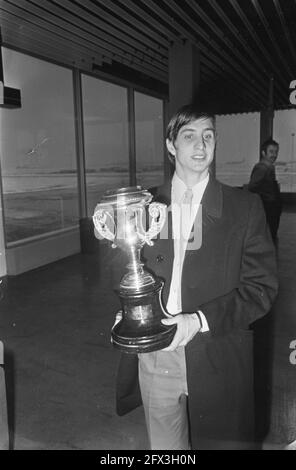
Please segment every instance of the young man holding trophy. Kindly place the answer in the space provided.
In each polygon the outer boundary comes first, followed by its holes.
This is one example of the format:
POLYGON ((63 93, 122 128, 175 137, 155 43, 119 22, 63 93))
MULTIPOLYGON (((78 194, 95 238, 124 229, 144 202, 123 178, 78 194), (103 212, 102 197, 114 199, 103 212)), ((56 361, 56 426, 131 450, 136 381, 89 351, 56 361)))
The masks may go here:
MULTIPOLYGON (((159 226, 160 233, 154 244, 143 249, 144 268, 156 278, 164 281, 162 300, 164 306, 159 323, 168 329, 158 335, 168 335, 163 347, 143 349, 143 346, 122 353, 117 382, 117 412, 122 415, 143 403, 151 448, 176 450, 199 449, 234 449, 253 448, 253 375, 252 334, 248 326, 269 311, 277 293, 276 263, 274 249, 260 199, 256 195, 221 184, 209 173, 216 146, 215 118, 188 105, 180 109, 172 118, 168 126, 166 143, 170 158, 174 162, 175 170, 172 180, 152 191, 156 203, 165 204, 168 209, 165 229, 159 226)), ((145 322, 154 301, 150 294, 150 306, 144 294, 144 308, 134 290, 132 302, 123 285, 120 293, 126 325, 134 324, 141 325, 145 322)), ((119 312, 112 334, 116 342, 122 320, 119 312)), ((135 255, 128 265, 139 273, 139 262, 135 263, 135 255)), ((156 225, 156 215, 151 224, 156 225)), ((132 233, 142 231, 134 228, 132 233)), ((140 227, 136 221, 134 227, 140 227)), ((130 348, 136 346, 130 342, 130 348)))

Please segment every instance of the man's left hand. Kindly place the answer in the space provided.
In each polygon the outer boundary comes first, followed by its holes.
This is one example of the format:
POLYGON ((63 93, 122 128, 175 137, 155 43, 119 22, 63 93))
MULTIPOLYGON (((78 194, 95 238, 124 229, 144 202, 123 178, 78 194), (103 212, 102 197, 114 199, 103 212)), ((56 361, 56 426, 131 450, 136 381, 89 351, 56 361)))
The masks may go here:
POLYGON ((177 330, 171 344, 167 347, 161 350, 164 351, 174 351, 177 347, 182 346, 186 346, 201 329, 201 325, 199 319, 195 313, 181 313, 161 320, 164 325, 170 325, 177 324, 177 330))

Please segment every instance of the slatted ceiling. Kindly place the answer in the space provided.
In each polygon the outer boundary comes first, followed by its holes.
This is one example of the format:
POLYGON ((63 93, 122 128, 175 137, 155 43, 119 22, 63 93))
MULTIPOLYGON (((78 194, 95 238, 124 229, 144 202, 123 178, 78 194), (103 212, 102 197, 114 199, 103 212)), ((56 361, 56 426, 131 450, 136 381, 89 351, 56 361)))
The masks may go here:
POLYGON ((203 99, 217 104, 217 112, 243 107, 240 111, 258 110, 267 104, 269 77, 274 76, 275 104, 276 108, 289 107, 289 82, 296 78, 296 0, 64 0, 0 0, 0 21, 4 45, 14 47, 88 71, 95 69, 113 73, 129 75, 131 81, 143 79, 147 84, 163 90, 168 82, 168 49, 171 42, 189 40, 198 45, 201 57, 201 94, 203 99))
MULTIPOLYGON (((137 23, 141 25, 141 22, 145 22, 146 25, 150 25, 159 33, 165 34, 171 41, 179 40, 181 35, 180 29, 177 24, 175 28, 171 18, 168 19, 168 24, 166 25, 164 21, 165 15, 163 11, 157 5, 151 4, 148 0, 140 5, 139 2, 135 3, 130 0, 123 2, 117 1, 116 5, 108 0, 97 0, 97 2, 106 6, 106 8, 110 8, 114 11, 120 8, 122 17, 125 19, 131 19, 131 22, 135 21, 135 16, 133 21, 133 14, 136 15, 137 23), (148 4, 148 8, 144 8, 146 3, 148 4)), ((150 33, 154 34, 153 29, 150 33)))
MULTIPOLYGON (((254 78, 250 73, 254 69, 249 61, 246 65, 246 58, 240 59, 240 53, 235 48, 233 44, 231 49, 231 43, 227 42, 227 46, 228 51, 226 53, 226 49, 222 48, 220 44, 216 42, 213 38, 213 34, 211 35, 208 34, 200 28, 198 33, 207 43, 207 45, 216 51, 218 51, 221 56, 223 60, 240 74, 241 78, 249 81, 249 85, 256 90, 260 94, 264 93, 265 88, 263 80, 263 88, 259 86, 258 82, 262 82, 262 75, 259 79, 256 70, 254 78), (243 67, 241 64, 242 60, 244 63, 243 67)), ((165 3, 172 8, 175 8, 180 16, 181 14, 180 7, 175 4, 177 3, 173 0, 164 0, 165 3)), ((183 17, 187 22, 192 29, 197 23, 193 21, 190 16, 186 13, 183 17)), ((200 14, 198 18, 201 18, 200 14)), ((259 74, 261 76, 261 70, 259 74)))
POLYGON ((284 35, 285 35, 287 43, 288 43, 290 51, 292 55, 295 62, 296 64, 296 49, 287 24, 281 5, 279 1, 280 0, 273 0, 274 5, 277 11, 284 35))
MULTIPOLYGON (((31 28, 33 33, 35 28, 43 29, 45 36, 46 34, 50 40, 54 35, 61 44, 67 41, 71 41, 75 47, 81 45, 85 46, 88 51, 94 52, 95 45, 77 38, 70 32, 66 31, 47 21, 35 16, 24 10, 18 9, 11 5, 1 4, 2 8, 1 14, 1 18, 16 22, 22 28, 31 28)), ((104 49, 100 52, 100 56, 105 53, 110 54, 110 58, 113 54, 104 49)), ((5 34, 3 34, 3 39, 5 42, 5 34)), ((45 48, 45 54, 48 50, 48 48, 45 48)), ((32 34, 32 38, 34 38, 34 34, 32 34)), ((32 40, 32 44, 35 42, 32 40)), ((5 32, 5 27, 3 29, 5 32)), ((3 25, 3 22, 0 23, 3 25)))
MULTIPOLYGON (((210 29, 211 33, 213 33, 218 36, 220 40, 224 43, 233 54, 240 63, 244 65, 245 57, 241 53, 238 48, 234 47, 233 43, 232 43, 224 33, 211 19, 202 9, 195 0, 185 0, 189 5, 199 16, 210 29)), ((256 81, 262 84, 264 89, 266 85, 263 78, 262 74, 258 72, 251 62, 249 65, 249 72, 254 75, 252 80, 256 77, 256 81)))
POLYGON ((281 49, 278 45, 277 40, 274 35, 272 31, 269 23, 258 1, 256 0, 252 0, 252 2, 264 27, 272 45, 278 56, 281 60, 283 66, 290 77, 293 77, 293 73, 288 62, 286 60, 282 55, 281 49))
MULTIPOLYGON (((201 73, 204 78, 201 96, 202 95, 204 99, 200 101, 205 110, 211 103, 215 104, 215 100, 217 101, 217 94, 212 91, 222 89, 222 95, 226 85, 232 92, 228 94, 236 97, 235 101, 238 106, 230 106, 228 103, 228 112, 237 112, 239 104, 241 110, 258 110, 258 99, 250 92, 240 86, 239 82, 233 80, 233 77, 225 74, 221 75, 221 70, 215 65, 203 58, 201 61, 201 73), (212 72, 208 73, 210 69, 212 72)), ((260 97, 261 108, 265 105, 266 101, 262 101, 264 97, 260 97)), ((218 99, 222 98, 220 92, 220 98, 218 95, 218 99)), ((212 109, 215 109, 214 104, 212 109)))
MULTIPOLYGON (((244 89, 242 90, 239 83, 233 80, 232 76, 225 76, 225 74, 221 76, 221 72, 218 67, 210 62, 203 58, 201 61, 201 68, 202 74, 207 75, 209 69, 213 72, 209 74, 210 78, 210 83, 212 83, 212 88, 216 87, 217 88, 221 88, 221 85, 226 81, 229 85, 233 91, 236 96, 241 99, 241 95, 244 95, 249 103, 250 107, 254 109, 258 108, 258 103, 254 95, 244 89), (217 79, 220 75, 221 77, 220 80, 217 79)), ((262 101, 262 108, 265 103, 263 100, 264 97, 260 97, 262 101)))
POLYGON ((104 21, 108 21, 110 25, 115 26, 116 35, 121 32, 133 39, 136 47, 150 54, 155 58, 166 59, 167 57, 168 40, 160 35, 154 34, 154 40, 150 39, 150 31, 142 25, 139 25, 139 30, 137 31, 135 27, 135 23, 133 20, 133 27, 125 23, 122 17, 119 21, 115 16, 109 13, 104 9, 100 8, 97 4, 95 6, 90 0, 83 0, 76 2, 85 9, 88 8, 89 13, 96 15, 96 19, 102 17, 104 18, 104 21))
POLYGON ((206 54, 211 60, 214 64, 218 66, 218 71, 220 67, 220 73, 223 84, 223 77, 228 74, 229 75, 236 79, 237 84, 241 84, 243 80, 245 83, 245 88, 250 91, 252 91, 252 94, 257 97, 260 101, 265 95, 267 93, 266 89, 257 87, 249 74, 245 75, 242 69, 237 70, 237 68, 233 69, 233 67, 228 63, 219 58, 215 58, 211 53, 206 54))
MULTIPOLYGON (((280 81, 283 73, 279 73, 276 63, 275 51, 272 49, 268 51, 270 44, 270 39, 264 35, 260 23, 257 18, 253 18, 253 22, 251 23, 242 8, 236 0, 228 0, 231 4, 236 12, 241 21, 241 24, 245 26, 249 34, 251 44, 253 41, 258 48, 254 50, 254 54, 259 51, 263 51, 262 58, 262 67, 266 70, 273 70, 274 74, 278 76, 280 81), (264 63, 266 58, 267 58, 269 62, 269 66, 264 67, 264 63)), ((251 0, 256 9, 258 3, 251 0)), ((283 54, 281 52, 277 59, 281 60, 283 54)), ((261 14, 261 19, 263 19, 265 15, 261 14)), ((287 63, 285 67, 289 67, 287 63)), ((250 3, 248 5, 250 8, 250 3)), ((258 8, 257 11, 258 14, 258 8)))
POLYGON ((143 22, 143 15, 141 15, 140 20, 136 21, 135 16, 130 15, 117 4, 114 4, 109 1, 105 2, 100 2, 100 7, 98 2, 94 3, 90 0, 76 0, 76 3, 82 7, 102 18, 120 30, 125 32, 131 36, 136 38, 146 46, 156 50, 164 55, 165 59, 167 56, 167 50, 169 41, 162 28, 158 34, 157 30, 153 32, 153 39, 150 40, 151 34, 151 22, 148 28, 143 22))
MULTIPOLYGON (((239 32, 236 28, 234 28, 228 17, 224 14, 223 19, 229 28, 231 32, 235 35, 238 41, 244 48, 248 55, 247 56, 246 64, 251 64, 252 60, 255 64, 259 72, 266 81, 267 71, 264 66, 264 62, 257 57, 256 52, 256 48, 252 50, 248 45, 255 41, 251 41, 251 39, 255 39, 257 48, 262 49, 263 51, 263 46, 256 33, 254 29, 240 8, 237 2, 231 2, 238 16, 245 25, 248 30, 249 35, 250 39, 247 43, 243 36, 239 32)), ((219 9, 219 14, 223 14, 220 8, 215 0, 210 0, 211 4, 216 10, 219 9)), ((279 74, 277 78, 281 80, 281 75, 279 74)), ((284 94, 281 98, 285 99, 284 94)), ((267 51, 264 55, 268 55, 267 51)), ((284 86, 286 86, 286 82, 284 82, 284 86)), ((273 62, 271 66, 274 66, 273 62)))
MULTIPOLYGON (((271 3, 269 12, 265 12, 261 7, 260 3, 252 0, 252 5, 253 3, 254 10, 257 14, 257 18, 261 24, 261 31, 265 33, 266 36, 269 40, 269 42, 273 49, 278 53, 280 52, 283 45, 288 47, 288 43, 282 41, 283 37, 280 23, 278 15, 276 13, 275 5, 273 1, 269 3, 271 3), (274 30, 278 30, 279 33, 277 39, 274 34, 274 30), (269 13, 273 12, 273 14, 269 13)), ((285 61, 282 62, 284 67, 287 65, 285 61)))
MULTIPOLYGON (((31 3, 24 0, 13 0, 10 2, 3 2, 7 11, 17 15, 20 19, 24 18, 27 20, 32 21, 34 25, 42 24, 44 28, 49 29, 59 35, 60 38, 66 37, 71 38, 86 45, 90 49, 100 51, 112 58, 121 60, 128 65, 132 59, 136 69, 146 71, 146 62, 142 62, 142 58, 134 57, 134 48, 125 48, 121 43, 120 50, 110 42, 105 41, 105 36, 101 41, 102 35, 95 36, 85 31, 85 26, 83 23, 80 27, 74 25, 68 21, 64 20, 63 15, 59 16, 54 15, 31 3)), ((166 72, 162 73, 157 67, 149 66, 147 72, 155 70, 156 77, 159 71, 159 77, 166 80, 166 72)), ((148 57, 147 61, 149 64, 150 60, 148 57)))
MULTIPOLYGON (((165 68, 162 63, 163 57, 160 52, 151 49, 144 44, 145 40, 142 42, 135 40, 133 36, 127 37, 127 33, 123 33, 117 28, 112 27, 93 13, 95 12, 90 13, 70 1, 65 0, 58 6, 53 4, 49 5, 47 1, 41 0, 31 0, 35 5, 41 7, 48 12, 57 16, 61 16, 64 20, 75 26, 82 28, 92 34, 97 36, 99 29, 102 37, 112 38, 112 44, 116 45, 119 49, 124 49, 128 52, 142 59, 144 52, 148 61, 155 61, 160 69, 164 69, 165 68)), ((161 51, 163 55, 166 51, 162 49, 161 51)))
MULTIPOLYGON (((221 50, 222 60, 219 58, 204 45, 199 42, 199 46, 203 55, 210 58, 223 69, 227 69, 227 62, 230 63, 232 68, 236 68, 236 77, 239 82, 242 78, 247 79, 252 83, 248 85, 255 89, 255 85, 247 70, 244 71, 233 62, 232 58, 221 50), (238 74, 243 74, 240 78, 238 74), (226 62, 224 62, 225 58, 226 62)), ((184 5, 183 3, 178 5, 172 0, 163 0, 164 3, 171 9, 170 14, 174 8, 178 14, 183 16, 183 18, 191 28, 196 30, 198 23, 194 23, 186 13, 182 15, 182 11, 180 5, 184 5)), ((152 0, 144 0, 141 2, 158 13, 161 18, 165 20, 168 25, 172 21, 172 17, 169 14, 162 11, 160 6, 156 5, 152 0)), ((217 44, 212 41, 211 36, 202 31, 200 33, 207 42, 208 46, 212 48, 212 51, 218 48, 217 44)), ((195 35, 191 33, 183 25, 179 30, 184 36, 194 42, 196 40, 195 35)), ((259 96, 264 96, 264 89, 253 91, 259 96)), ((126 3, 128 7, 132 8, 132 4, 130 0, 126 3)), ((174 25, 177 24, 175 20, 174 25)))
MULTIPOLYGON (((248 69, 243 70, 237 63, 233 61, 233 58, 217 45, 210 35, 202 30, 199 25, 199 18, 194 22, 188 14, 181 9, 184 8, 184 2, 176 4, 178 2, 171 0, 162 0, 162 2, 158 2, 160 6, 151 0, 142 0, 142 2, 152 10, 156 11, 162 19, 166 21, 166 25, 172 22, 172 13, 179 14, 179 16, 183 22, 179 30, 184 36, 192 41, 197 41, 193 31, 198 30, 203 40, 205 40, 207 44, 205 45, 200 42, 199 45, 202 54, 209 57, 221 67, 226 69, 228 63, 234 69, 234 73, 238 81, 243 80, 249 80, 249 85, 257 95, 258 96, 263 96, 266 90, 257 88, 255 82, 250 75, 248 69), (164 3, 168 8, 170 12, 164 12, 162 9, 164 3), (217 57, 217 50, 221 57, 217 57), (257 89, 255 92, 253 88, 257 89), (183 24, 185 21, 185 27, 183 24), (187 27, 191 28, 191 33, 189 28, 187 27)), ((128 7, 132 8, 132 2, 130 0, 126 3, 128 7)), ((176 25, 176 18, 174 23, 176 25)))
MULTIPOLYGON (((216 0, 208 0, 211 5, 213 10, 218 14, 220 19, 223 21, 223 25, 227 28, 232 35, 242 47, 245 55, 247 55, 247 59, 253 63, 261 73, 263 79, 264 75, 266 77, 268 73, 264 65, 260 60, 255 53, 255 50, 251 48, 250 43, 245 39, 237 28, 236 24, 232 23, 230 19, 224 12, 221 7, 216 0)), ((285 96, 282 95, 280 87, 279 92, 281 93, 281 97, 285 102, 285 96)), ((286 82, 284 82, 284 87, 286 86, 286 82)), ((280 79, 281 81, 281 75, 280 79)))
MULTIPOLYGON (((83 59, 79 62, 74 54, 70 52, 66 55, 63 51, 55 48, 51 48, 47 56, 48 59, 52 61, 62 63, 66 66, 71 67, 81 67, 85 66, 90 67, 90 62, 88 58, 83 59)), ((31 39, 25 36, 20 39, 15 37, 9 33, 8 36, 8 40, 13 40, 17 50, 20 50, 24 48, 29 47, 31 39)), ((42 58, 44 53, 43 45, 39 45, 41 44, 37 42, 34 44, 34 48, 33 52, 34 56, 42 58)))
MULTIPOLYGON (((87 59, 90 63, 94 61, 98 64, 103 63, 103 55, 90 51, 90 49, 78 43, 74 44, 74 43, 64 38, 64 40, 60 41, 58 36, 49 32, 49 31, 45 33, 43 29, 37 26, 31 25, 28 23, 24 23, 21 25, 16 21, 4 13, 2 13, 2 26, 5 30, 6 41, 9 33, 12 38, 16 34, 20 40, 19 44, 21 44, 21 39, 23 37, 32 42, 32 37, 34 37, 34 44, 38 43, 40 47, 44 49, 44 45, 48 49, 53 49, 53 51, 59 51, 61 58, 66 55, 71 54, 74 60, 77 58, 77 52, 81 53, 81 58, 87 59)), ((108 61, 107 60, 104 56, 104 61, 108 61)))
MULTIPOLYGON (((149 57, 146 62, 140 58, 133 56, 133 49, 125 50, 123 46, 120 50, 111 44, 100 39, 100 36, 96 37, 87 33, 83 27, 77 27, 72 25, 72 23, 65 21, 63 17, 56 16, 25 0, 12 0, 8 2, 1 2, 1 7, 4 11, 9 13, 18 18, 18 21, 22 24, 24 20, 36 26, 41 25, 46 32, 50 31, 57 35, 62 42, 64 38, 71 39, 75 42, 85 45, 92 52, 97 51, 113 59, 121 62, 126 65, 130 65, 133 61, 133 68, 140 71, 143 71, 163 81, 167 80, 167 72, 162 71, 157 67, 149 64, 149 57)), ((80 63, 83 59, 77 53, 77 62, 80 63)), ((3 41, 5 44, 5 27, 3 33, 3 41)), ((49 50, 46 46, 44 52, 45 56, 49 50)), ((34 42, 32 39, 32 53, 34 50, 34 42)))
MULTIPOLYGON (((237 23, 233 23, 229 17, 225 14, 219 3, 215 0, 208 0, 212 8, 212 11, 216 13, 216 22, 218 18, 221 22, 220 26, 222 33, 224 30, 224 37, 225 35, 225 31, 228 31, 228 39, 231 45, 236 48, 240 44, 245 54, 247 54, 249 60, 253 61, 255 66, 262 70, 262 64, 250 46, 248 41, 243 37, 240 31, 237 27, 237 23), (236 42, 233 42, 235 38, 236 42)), ((266 70, 263 71, 266 73, 266 70)))
MULTIPOLYGON (((145 69, 146 61, 149 65, 152 62, 149 56, 143 62, 139 51, 135 55, 135 50, 132 46, 126 45, 117 39, 110 38, 110 36, 94 27, 75 15, 69 14, 63 9, 59 8, 52 2, 39 0, 37 3, 33 0, 29 2, 25 0, 12 0, 6 3, 11 4, 18 8, 25 10, 30 14, 36 16, 37 23, 41 19, 52 25, 57 26, 67 32, 78 37, 82 40, 86 40, 95 46, 99 45, 107 51, 117 54, 125 59, 128 58, 145 69)), ((156 73, 158 70, 158 66, 154 65, 150 67, 155 69, 156 73)))

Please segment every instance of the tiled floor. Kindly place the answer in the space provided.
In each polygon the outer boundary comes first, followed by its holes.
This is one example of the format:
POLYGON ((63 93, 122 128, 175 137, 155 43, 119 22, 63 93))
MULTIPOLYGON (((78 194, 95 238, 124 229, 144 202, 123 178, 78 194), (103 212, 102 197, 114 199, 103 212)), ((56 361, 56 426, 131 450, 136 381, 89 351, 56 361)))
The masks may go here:
MULTIPOLYGON (((118 306, 116 297, 110 297, 110 280, 105 269, 107 261, 103 250, 100 254, 87 254, 75 256, 9 280, 5 296, 0 305, 0 337, 5 346, 5 366, 8 394, 11 446, 16 449, 144 449, 148 447, 142 407, 124 417, 118 417, 114 411, 115 391, 115 377, 119 355, 110 343, 109 334, 113 321, 113 315, 118 306)), ((290 344, 296 337, 296 213, 284 212, 280 229, 279 258, 281 285, 280 294, 271 315, 256 326, 257 390, 258 398, 257 402, 260 418, 258 422, 259 435, 265 438, 265 447, 279 448, 296 438, 296 366, 289 363, 290 344), (271 416, 271 430, 266 436, 266 422, 271 416), (266 398, 271 391, 271 413, 266 398)))
POLYGON ((0 336, 5 346, 5 367, 9 401, 11 439, 15 449, 126 449, 143 448, 147 446, 143 412, 141 408, 124 418, 119 418, 114 412, 115 376, 119 354, 110 343, 109 335, 117 300, 110 298, 108 280, 98 268, 97 255, 78 255, 51 265, 11 279, 4 299, 1 303, 0 324, 0 336))

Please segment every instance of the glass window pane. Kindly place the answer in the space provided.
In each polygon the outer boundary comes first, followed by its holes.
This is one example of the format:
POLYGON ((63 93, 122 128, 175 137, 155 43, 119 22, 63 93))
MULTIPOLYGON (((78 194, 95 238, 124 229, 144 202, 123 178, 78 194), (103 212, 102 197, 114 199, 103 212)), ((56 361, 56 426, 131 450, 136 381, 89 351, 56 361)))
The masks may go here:
POLYGON ((82 80, 83 104, 84 134, 85 144, 86 175, 88 210, 89 215, 93 214, 95 206, 100 199, 105 190, 116 188, 129 186, 129 160, 128 127, 127 89, 95 78, 83 75, 82 80))
POLYGON ((277 179, 280 185, 281 192, 296 192, 296 109, 290 109, 288 110, 281 110, 275 111, 274 120, 273 137, 279 144, 279 154, 276 163, 276 169, 277 179))
POLYGON ((217 179, 226 184, 233 186, 242 186, 248 183, 253 166, 259 161, 260 133, 260 113, 243 113, 245 114, 222 115, 217 117, 216 123, 217 133, 216 164, 216 173, 217 179))
POLYGON ((3 48, 3 58, 5 85, 21 89, 22 107, 18 109, 0 109, 0 147, 3 184, 4 208, 6 237, 7 243, 54 231, 71 227, 78 222, 78 202, 73 98, 72 72, 61 67, 3 48))
POLYGON ((135 117, 136 139, 136 151, 137 183, 145 188, 163 184, 164 178, 164 147, 163 124, 163 101, 141 93, 135 92, 135 117))

